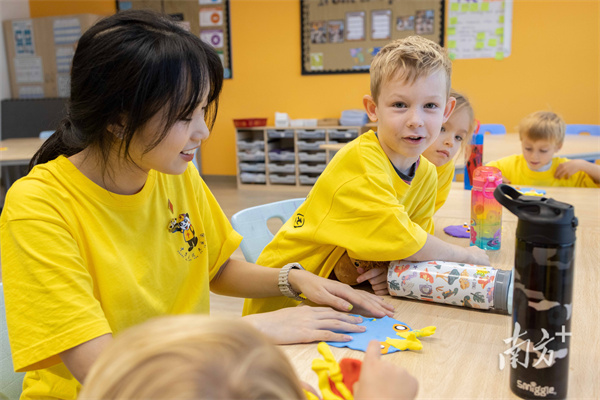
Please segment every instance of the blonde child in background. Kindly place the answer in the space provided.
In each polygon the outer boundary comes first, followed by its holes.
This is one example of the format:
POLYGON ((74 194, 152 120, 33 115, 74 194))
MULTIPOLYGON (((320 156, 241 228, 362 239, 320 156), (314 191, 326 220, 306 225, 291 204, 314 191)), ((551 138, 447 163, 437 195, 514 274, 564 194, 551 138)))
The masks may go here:
MULTIPOLYGON (((81 36, 73 58, 68 116, 32 159, 33 170, 9 188, 0 221, 1 263, 8 332, 15 370, 26 371, 21 398, 75 399, 91 365, 117 332, 163 314, 209 313, 210 292, 239 297, 268 297, 295 290, 316 303, 371 316, 394 315, 380 297, 288 267, 268 268, 229 258, 241 240, 191 161, 196 150, 209 135, 209 127, 214 120, 223 81, 223 66, 215 50, 168 16, 141 10, 128 10, 100 20, 81 36)), ((352 340, 345 332, 362 332, 366 328, 357 325, 363 319, 326 307, 300 307, 244 318, 278 343, 352 340)))
MULTIPOLYGON (((306 384, 302 384, 284 353, 255 328, 239 320, 223 319, 189 315, 156 318, 124 332, 103 352, 94 365, 78 399, 92 400, 145 399, 276 399, 282 400, 301 399, 317 399, 313 388, 306 384)), ((378 342, 373 341, 365 354, 359 380, 355 386, 354 399, 414 399, 418 389, 417 381, 404 369, 396 365, 382 361, 378 342)))
POLYGON ((476 125, 473 108, 466 96, 452 89, 449 96, 456 98, 456 105, 452 113, 446 122, 442 126, 441 132, 436 141, 423 152, 423 156, 436 166, 437 176, 438 176, 437 195, 435 205, 435 212, 437 212, 445 202, 449 194, 455 170, 454 161, 454 156, 461 150, 464 152, 470 141, 476 125))
POLYGON ((519 133, 521 141, 522 154, 514 155, 490 162, 486 165, 499 168, 502 173, 504 183, 510 183, 516 185, 580 187, 590 187, 597 188, 600 181, 600 166, 583 160, 571 160, 561 157, 554 157, 555 153, 561 149, 565 138, 565 132, 566 126, 561 117, 553 112, 545 111, 537 111, 524 118, 519 125, 519 133))
MULTIPOLYGON (((436 259, 485 265, 490 265, 486 252, 476 247, 462 247, 450 244, 433 236, 433 217, 437 188, 437 176, 434 165, 420 155, 438 138, 443 123, 447 120, 455 105, 455 99, 450 96, 451 63, 444 51, 438 44, 419 36, 412 36, 392 42, 381 49, 371 64, 371 94, 364 97, 363 102, 370 119, 378 122, 378 130, 365 133, 342 148, 328 165, 315 184, 305 201, 282 227, 273 240, 263 251, 257 261, 263 265, 274 267, 287 260, 297 261, 313 273, 323 277, 330 277, 337 264, 347 259, 387 262, 399 259, 419 261, 436 259)), ((247 299, 244 306, 244 314, 253 314, 297 305, 299 301, 279 296, 266 299, 247 299)), ((359 275, 358 282, 369 281, 376 294, 388 294, 385 268, 375 268, 359 275)))

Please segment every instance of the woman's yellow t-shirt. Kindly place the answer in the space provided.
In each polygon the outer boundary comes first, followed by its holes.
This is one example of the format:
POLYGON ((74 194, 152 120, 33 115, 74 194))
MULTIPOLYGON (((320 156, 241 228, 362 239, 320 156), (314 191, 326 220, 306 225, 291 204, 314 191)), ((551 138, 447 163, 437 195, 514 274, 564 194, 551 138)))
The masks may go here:
POLYGON ((0 220, 3 282, 9 335, 15 370, 27 371, 22 398, 45 398, 76 399, 80 385, 61 361, 59 353, 107 333, 117 334, 124 329, 161 314, 209 313, 209 283, 239 244, 242 238, 234 230, 213 196, 191 163, 186 172, 176 176, 151 171, 144 187, 139 193, 129 196, 110 193, 89 180, 65 157, 35 167, 27 176, 17 181, 8 191, 4 209, 0 220))

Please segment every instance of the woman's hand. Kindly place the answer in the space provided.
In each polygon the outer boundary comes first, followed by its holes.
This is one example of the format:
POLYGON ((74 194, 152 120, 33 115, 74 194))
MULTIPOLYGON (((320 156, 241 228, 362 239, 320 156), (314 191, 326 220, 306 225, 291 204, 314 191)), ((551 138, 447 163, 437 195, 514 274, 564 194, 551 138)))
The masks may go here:
POLYGON ((375 294, 378 295, 387 295, 389 294, 387 282, 387 269, 381 268, 373 268, 365 272, 363 268, 357 268, 357 272, 360 274, 357 278, 357 282, 361 283, 365 281, 369 281, 375 294))
POLYGON ((393 306, 387 303, 381 298, 375 295, 362 290, 356 290, 346 284, 336 281, 320 277, 310 272, 294 269, 289 272, 289 282, 296 291, 303 294, 311 302, 321 305, 329 306, 341 311, 352 312, 368 317, 373 317, 380 318, 384 316, 393 317, 393 306))
POLYGON ((380 345, 378 341, 374 340, 370 342, 361 366, 361 371, 358 382, 354 386, 354 398, 358 400, 365 399, 395 399, 410 400, 415 398, 418 391, 418 381, 403 368, 397 365, 387 362, 381 360, 380 345))
POLYGON ((256 328, 268 336, 277 344, 285 344, 308 343, 322 341, 333 341, 346 342, 352 340, 351 336, 344 334, 344 332, 364 332, 366 328, 360 324, 363 318, 336 311, 330 308, 320 307, 299 306, 292 308, 286 308, 270 312, 250 315, 243 317, 243 320, 250 323, 256 328))

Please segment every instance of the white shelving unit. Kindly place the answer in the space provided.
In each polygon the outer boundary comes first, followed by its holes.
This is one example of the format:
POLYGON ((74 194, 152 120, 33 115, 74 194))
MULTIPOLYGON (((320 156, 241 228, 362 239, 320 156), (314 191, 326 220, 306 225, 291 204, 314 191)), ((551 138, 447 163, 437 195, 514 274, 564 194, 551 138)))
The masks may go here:
POLYGON ((356 138, 363 131, 361 126, 327 126, 325 127, 289 127, 285 128, 269 127, 236 128, 237 176, 238 187, 249 187, 256 188, 263 187, 300 186, 313 185, 335 153, 335 151, 321 149, 319 145, 330 143, 346 143, 356 138))

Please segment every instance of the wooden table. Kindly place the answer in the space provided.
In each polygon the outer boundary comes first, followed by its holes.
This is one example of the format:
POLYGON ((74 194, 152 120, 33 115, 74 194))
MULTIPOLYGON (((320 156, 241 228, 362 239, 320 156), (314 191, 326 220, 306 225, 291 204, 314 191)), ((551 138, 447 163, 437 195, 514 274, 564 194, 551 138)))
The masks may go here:
MULTIPOLYGON (((432 325, 437 326, 435 335, 421 339, 424 348, 419 352, 407 351, 384 355, 385 360, 403 366, 419 380, 419 399, 464 398, 498 399, 502 398, 519 399, 509 390, 510 362, 507 358, 503 371, 499 367, 499 357, 508 357, 502 353, 510 348, 503 340, 511 337, 511 317, 490 311, 483 311, 387 296, 386 301, 396 306, 395 318, 407 323, 416 329, 432 325)), ((570 355, 569 398, 595 398, 600 392, 599 378, 600 372, 600 324, 597 306, 600 302, 600 292, 598 288, 600 264, 600 190, 577 188, 545 188, 549 197, 574 205, 580 223, 577 233, 574 302, 570 355)), ((436 214, 435 235, 446 241, 466 246, 469 240, 453 238, 442 232, 446 225, 461 224, 470 219, 470 192, 462 190, 462 182, 454 183, 447 202, 436 214)), ((515 233, 517 218, 505 209, 503 209, 502 246, 499 251, 488 251, 493 267, 511 270, 514 260, 515 233)), ((312 360, 320 357, 315 344, 280 346, 289 357, 301 378, 318 388, 316 375, 311 369, 312 360)), ((337 360, 346 357, 363 359, 364 353, 344 348, 330 347, 337 360)))

